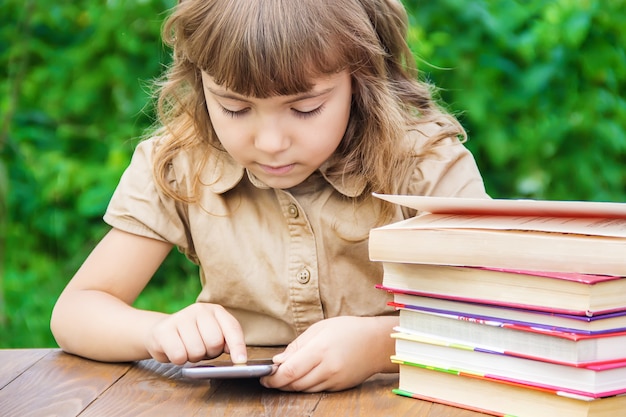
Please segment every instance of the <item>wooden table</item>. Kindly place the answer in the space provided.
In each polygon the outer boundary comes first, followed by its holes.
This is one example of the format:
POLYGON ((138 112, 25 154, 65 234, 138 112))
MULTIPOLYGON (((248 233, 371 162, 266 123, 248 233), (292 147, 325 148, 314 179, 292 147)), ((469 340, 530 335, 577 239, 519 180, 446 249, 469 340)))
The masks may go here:
MULTIPOLYGON (((18 349, 14 350, 0 350, 0 415, 5 417, 48 416, 114 417, 129 416, 243 416, 305 416, 309 417, 328 416, 398 417, 402 416, 423 417, 484 417, 483 414, 395 395, 391 391, 398 383, 397 374, 376 375, 354 389, 333 393, 288 393, 263 388, 256 379, 234 380, 187 380, 180 377, 180 367, 151 360, 120 364, 108 364, 87 360, 66 354, 57 349, 18 349)), ((271 356, 272 351, 250 349, 250 358, 271 356)))

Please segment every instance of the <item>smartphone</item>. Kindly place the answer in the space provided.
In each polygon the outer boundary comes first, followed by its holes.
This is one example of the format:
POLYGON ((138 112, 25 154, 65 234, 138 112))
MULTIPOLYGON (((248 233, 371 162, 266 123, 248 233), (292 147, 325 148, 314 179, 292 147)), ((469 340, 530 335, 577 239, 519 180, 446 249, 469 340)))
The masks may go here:
POLYGON ((182 373, 183 377, 195 379, 220 378, 258 378, 264 376, 273 374, 279 365, 273 363, 271 359, 251 359, 245 364, 234 364, 229 361, 217 361, 203 362, 191 365, 187 365, 182 368, 182 373))

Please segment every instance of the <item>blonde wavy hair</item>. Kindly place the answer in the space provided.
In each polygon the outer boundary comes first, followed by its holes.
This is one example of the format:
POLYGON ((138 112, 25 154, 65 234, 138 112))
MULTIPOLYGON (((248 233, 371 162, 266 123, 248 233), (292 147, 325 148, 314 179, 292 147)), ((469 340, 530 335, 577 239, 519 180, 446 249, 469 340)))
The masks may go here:
MULTIPOLYGON (((158 110, 161 127, 156 133, 162 138, 155 157, 155 179, 166 194, 180 201, 193 203, 198 195, 199 177, 189 195, 183 195, 167 182, 168 167, 180 151, 190 151, 205 155, 211 152, 225 152, 214 132, 206 107, 200 72, 205 71, 219 84, 239 94, 261 98, 279 95, 291 95, 310 91, 312 79, 346 70, 350 72, 353 85, 352 109, 346 133, 332 158, 333 163, 327 175, 345 176, 358 175, 365 178, 368 192, 395 193, 398 187, 398 179, 403 178, 416 157, 405 145, 406 131, 422 123, 439 123, 443 128, 433 142, 445 137, 457 136, 465 140, 465 132, 458 122, 439 107, 432 97, 432 85, 419 81, 414 59, 406 41, 408 21, 406 11, 397 0, 182 0, 174 9, 163 26, 163 41, 173 49, 173 62, 158 85, 158 110)), ((389 216, 394 208, 381 202, 381 219, 389 216)), ((198 176, 206 158, 198 165, 198 176)))

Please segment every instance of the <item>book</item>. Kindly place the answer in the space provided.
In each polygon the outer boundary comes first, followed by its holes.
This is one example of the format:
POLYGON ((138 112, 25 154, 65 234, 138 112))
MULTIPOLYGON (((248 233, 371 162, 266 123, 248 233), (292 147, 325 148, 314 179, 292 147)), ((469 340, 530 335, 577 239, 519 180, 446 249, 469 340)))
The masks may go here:
POLYGON ((391 305, 399 309, 399 326, 395 327, 396 353, 391 360, 400 365, 400 382, 396 394, 434 401, 502 416, 541 417, 560 415, 571 417, 606 417, 626 414, 626 328, 626 298, 624 289, 626 273, 626 204, 571 201, 501 200, 385 195, 373 194, 381 199, 415 209, 416 217, 370 230, 369 244, 370 260, 383 262, 384 277, 378 288, 394 293, 391 305))
POLYGON ((474 199, 431 197, 375 195, 385 200, 405 205, 421 212, 415 217, 372 229, 369 238, 369 258, 374 261, 481 267, 622 276, 626 276, 626 204, 618 203, 474 199))
POLYGON ((547 389, 533 388, 514 383, 494 380, 487 376, 466 373, 449 369, 443 369, 421 364, 400 362, 399 388, 393 390, 396 394, 440 403, 498 416, 517 417, 617 417, 625 415, 626 405, 626 395, 622 395, 596 399, 547 389))
POLYGON ((470 321, 450 315, 406 309, 400 309, 399 324, 395 331, 421 336, 448 339, 451 343, 478 346, 486 350, 500 352, 515 356, 573 366, 580 366, 613 362, 620 362, 626 360, 626 332, 611 333, 596 335, 588 335, 564 332, 514 324, 509 324, 496 321, 470 321))
POLYGON ((459 320, 479 322, 479 321, 498 322, 505 324, 513 324, 569 333, 575 333, 591 335, 609 333, 626 332, 626 311, 621 311, 590 316, 564 314, 546 311, 523 309, 499 305, 457 301, 449 299, 422 296, 401 292, 379 285, 376 287, 392 292, 394 299, 387 304, 398 309, 414 310, 442 314, 459 320))
POLYGON ((454 214, 463 213, 473 215, 508 215, 552 217, 605 218, 626 218, 626 204, 609 202, 571 201, 539 200, 525 199, 495 199, 402 195, 397 195, 373 193, 373 196, 395 204, 401 205, 422 212, 446 214, 454 214))
POLYGON ((612 396, 626 393, 626 361, 577 367, 511 356, 501 352, 486 350, 477 346, 452 343, 445 339, 413 335, 406 333, 395 333, 391 335, 396 341, 396 352, 391 360, 425 364, 445 369, 452 369, 485 376, 498 380, 511 382, 557 391, 562 391, 593 398, 612 396))
MULTIPOLYGON (((485 303, 568 314, 592 316, 626 309, 626 278, 615 276, 582 274, 572 272, 568 273, 487 268, 387 262, 383 262, 384 274, 383 285, 392 291, 404 290, 413 294, 480 303, 485 303)), ((623 261, 626 263, 626 252, 623 261)))

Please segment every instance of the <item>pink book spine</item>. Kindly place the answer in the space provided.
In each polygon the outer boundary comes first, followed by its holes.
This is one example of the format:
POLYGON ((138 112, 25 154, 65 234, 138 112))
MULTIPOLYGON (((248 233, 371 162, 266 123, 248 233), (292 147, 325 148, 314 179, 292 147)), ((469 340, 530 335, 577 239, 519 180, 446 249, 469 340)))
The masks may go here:
POLYGON ((422 291, 402 289, 385 286, 377 283, 375 287, 379 289, 384 290, 391 293, 395 293, 435 298, 447 300, 464 302, 469 303, 484 304, 512 308, 557 314, 561 314, 590 317, 603 314, 607 314, 622 311, 626 309, 626 307, 592 311, 579 310, 559 309, 542 306, 530 305, 518 303, 512 303, 489 299, 485 299, 465 297, 431 293, 422 291))

